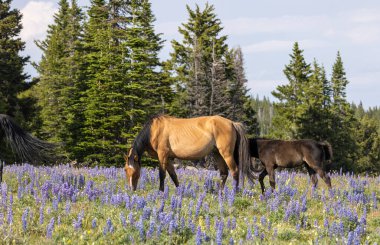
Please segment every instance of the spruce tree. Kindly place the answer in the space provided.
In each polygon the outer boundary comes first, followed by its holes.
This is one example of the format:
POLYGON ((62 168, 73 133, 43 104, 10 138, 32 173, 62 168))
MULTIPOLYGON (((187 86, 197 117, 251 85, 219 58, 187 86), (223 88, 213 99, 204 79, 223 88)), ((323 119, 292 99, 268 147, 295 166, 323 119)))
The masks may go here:
POLYGON ((310 64, 307 64, 303 56, 303 50, 300 49, 297 42, 293 45, 293 53, 290 55, 291 59, 289 64, 285 66, 284 73, 289 83, 287 84, 278 86, 275 91, 272 92, 273 96, 277 98, 280 102, 274 103, 276 113, 273 119, 273 125, 272 136, 282 138, 299 138, 299 126, 297 122, 303 113, 305 113, 305 109, 302 105, 309 100, 304 96, 303 92, 308 83, 311 73, 310 64))
POLYGON ((22 15, 18 9, 11 9, 11 0, 0 0, 0 113, 5 114, 22 119, 22 115, 20 113, 20 101, 16 96, 27 88, 26 80, 29 76, 23 71, 24 67, 30 58, 19 54, 25 49, 25 42, 23 42, 19 36, 22 29, 21 19, 22 15))
POLYGON ((186 116, 192 116, 209 115, 210 113, 217 114, 224 112, 221 110, 215 110, 215 98, 219 96, 224 96, 226 86, 221 84, 223 79, 225 82, 228 76, 224 70, 227 66, 225 63, 225 57, 229 48, 226 43, 227 36, 220 35, 222 30, 221 21, 217 18, 212 5, 207 4, 203 10, 197 5, 194 11, 187 5, 187 10, 189 14, 189 18, 187 23, 183 23, 179 30, 183 37, 181 42, 173 40, 172 45, 174 50, 171 54, 171 61, 170 61, 175 78, 178 97, 174 103, 179 107, 186 107, 186 111, 181 113, 186 116))
POLYGON ((83 16, 75 0, 71 1, 71 7, 67 0, 60 0, 58 12, 54 16, 54 23, 49 26, 45 40, 36 42, 37 46, 42 50, 43 54, 41 61, 35 65, 40 77, 37 85, 32 88, 36 93, 38 104, 41 109, 40 113, 40 117, 43 122, 41 132, 44 138, 52 141, 63 142, 67 143, 66 147, 71 148, 80 130, 75 130, 74 124, 81 121, 80 113, 76 113, 74 108, 79 98, 79 93, 81 72, 79 66, 79 60, 81 56, 80 49, 81 27, 83 16))
POLYGON ((332 82, 332 104, 331 106, 332 122, 331 128, 334 133, 331 140, 332 145, 335 147, 334 152, 334 156, 336 164, 336 169, 341 167, 345 170, 351 170, 354 168, 353 164, 357 156, 357 149, 356 142, 354 138, 354 132, 355 128, 358 123, 354 116, 354 113, 346 99, 346 87, 348 82, 339 51, 338 53, 332 71, 331 84, 332 82))
POLYGON ((84 95, 83 101, 86 105, 85 112, 85 126, 83 131, 85 136, 79 144, 87 161, 97 161, 103 164, 113 164, 122 162, 122 153, 127 151, 128 143, 132 142, 136 134, 151 114, 164 111, 166 105, 171 99, 170 79, 162 75, 158 54, 162 47, 160 35, 154 32, 153 23, 155 19, 149 1, 143 0, 134 0, 126 2, 94 0, 88 13, 89 20, 85 28, 85 59, 87 68, 85 78, 88 89, 84 95))

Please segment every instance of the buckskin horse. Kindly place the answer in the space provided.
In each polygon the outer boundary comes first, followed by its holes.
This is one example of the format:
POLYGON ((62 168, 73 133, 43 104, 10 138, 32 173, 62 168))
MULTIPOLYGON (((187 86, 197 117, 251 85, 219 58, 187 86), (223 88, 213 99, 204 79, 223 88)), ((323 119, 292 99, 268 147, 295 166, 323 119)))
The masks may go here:
POLYGON ((250 169, 250 161, 248 143, 243 125, 219 116, 206 116, 186 119, 182 118, 177 118, 166 115, 157 115, 150 118, 136 137, 128 154, 124 156, 126 162, 125 167, 126 176, 132 189, 136 190, 141 168, 141 159, 142 155, 145 151, 153 157, 158 158, 159 162, 159 175, 160 183, 159 190, 164 191, 164 181, 167 171, 177 188, 179 184, 178 179, 173 165, 169 160, 175 158, 185 160, 197 160, 203 158, 213 150, 221 178, 221 188, 224 187, 230 169, 233 178, 236 182, 236 189, 239 184, 239 176, 245 175, 252 181, 253 175, 250 169))
POLYGON ((316 173, 322 178, 329 188, 331 188, 331 182, 330 178, 325 171, 325 162, 330 163, 333 154, 331 145, 327 142, 318 142, 314 140, 305 139, 301 140, 292 140, 288 141, 282 140, 275 140, 256 138, 250 138, 249 141, 250 154, 251 156, 259 159, 264 167, 262 171, 259 175, 259 180, 263 194, 265 192, 265 188, 263 180, 266 175, 268 175, 270 184, 273 190, 275 189, 275 178, 274 171, 277 167, 290 168, 305 165, 314 186, 317 186, 318 180, 316 173))
MULTIPOLYGON (((26 132, 9 116, 4 114, 0 114, 0 139, 1 145, 0 150, 5 150, 6 145, 10 146, 12 153, 18 156, 20 161, 36 162, 46 160, 48 159, 49 152, 54 149, 57 145, 50 143, 46 142, 34 137, 26 132)), ((2 180, 3 164, 0 160, 0 183, 2 180)), ((1 157, 1 151, 0 154, 1 157)))

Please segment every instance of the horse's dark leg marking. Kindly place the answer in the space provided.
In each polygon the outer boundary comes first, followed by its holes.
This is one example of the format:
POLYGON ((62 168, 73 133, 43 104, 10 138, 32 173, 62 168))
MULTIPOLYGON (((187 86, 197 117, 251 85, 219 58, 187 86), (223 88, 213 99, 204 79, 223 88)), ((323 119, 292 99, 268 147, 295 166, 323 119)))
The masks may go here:
POLYGON ((266 175, 268 174, 266 169, 265 169, 260 173, 259 178, 259 180, 262 191, 263 194, 265 192, 265 188, 264 181, 263 181, 266 175))
POLYGON ((227 165, 222 157, 219 153, 215 153, 214 156, 215 160, 217 164, 218 169, 219 169, 221 181, 220 189, 223 190, 228 176, 229 170, 227 165))
POLYGON ((176 174, 175 169, 172 163, 168 163, 167 166, 167 170, 169 174, 169 175, 174 183, 177 188, 179 186, 179 182, 176 174))
POLYGON ((315 171, 306 163, 305 165, 311 179, 312 183, 314 187, 317 187, 318 182, 318 178, 315 171))
POLYGON ((162 167, 160 163, 159 168, 159 173, 160 185, 159 189, 160 191, 164 191, 164 183, 166 175, 166 172, 162 167))

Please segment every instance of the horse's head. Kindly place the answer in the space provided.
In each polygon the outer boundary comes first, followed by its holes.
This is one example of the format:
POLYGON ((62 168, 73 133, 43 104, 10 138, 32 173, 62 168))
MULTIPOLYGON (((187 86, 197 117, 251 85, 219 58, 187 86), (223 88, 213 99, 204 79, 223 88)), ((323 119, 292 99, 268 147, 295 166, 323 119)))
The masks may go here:
POLYGON ((127 155, 124 155, 124 158, 126 162, 125 166, 125 170, 128 181, 133 190, 136 190, 139 177, 140 177, 140 171, 141 167, 139 162, 139 158, 137 153, 132 147, 127 155))

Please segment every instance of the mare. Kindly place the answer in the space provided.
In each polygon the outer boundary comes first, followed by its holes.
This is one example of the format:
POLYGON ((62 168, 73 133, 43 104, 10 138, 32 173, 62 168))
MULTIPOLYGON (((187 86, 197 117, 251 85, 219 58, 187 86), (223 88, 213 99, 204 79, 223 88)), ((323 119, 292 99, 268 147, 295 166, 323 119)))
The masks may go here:
POLYGON ((318 142, 314 140, 306 139, 285 141, 287 140, 275 140, 256 138, 249 138, 250 156, 259 159, 264 167, 264 170, 259 175, 259 180, 263 194, 265 192, 265 188, 263 180, 266 175, 268 175, 270 184, 273 190, 275 189, 275 179, 274 170, 278 167, 287 168, 291 168, 303 165, 305 166, 311 178, 313 186, 317 186, 318 179, 316 175, 317 173, 322 178, 329 188, 331 188, 331 182, 330 177, 325 173, 326 167, 325 162, 329 163, 332 159, 332 146, 327 142, 318 142))
POLYGON ((139 177, 140 177, 141 161, 142 154, 146 151, 151 156, 159 159, 159 175, 160 183, 159 190, 164 191, 164 181, 167 171, 177 188, 179 184, 178 179, 173 164, 170 160, 174 158, 185 160, 198 160, 204 157, 213 151, 221 177, 221 183, 220 188, 224 187, 229 171, 236 182, 236 189, 239 184, 239 173, 241 177, 245 174, 252 182, 253 175, 250 169, 250 161, 248 144, 248 140, 245 135, 245 130, 242 124, 227 119, 220 116, 207 116, 184 119, 185 118, 177 118, 166 115, 155 115, 148 120, 135 139, 128 155, 123 155, 126 161, 125 168, 127 178, 132 189, 136 190, 139 177))
MULTIPOLYGON (((23 162, 27 161, 32 163, 47 160, 50 158, 48 156, 50 151, 54 149, 57 145, 50 143, 46 142, 34 137, 26 132, 9 116, 4 114, 0 114, 0 153, 0 157, 3 150, 5 153, 6 147, 4 146, 8 146, 11 148, 13 155, 17 155, 20 161, 23 162)), ((4 163, 0 162, 0 183, 2 182, 2 178, 4 163)))

